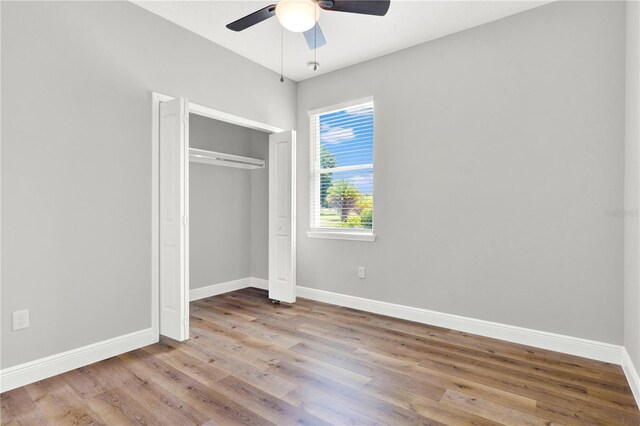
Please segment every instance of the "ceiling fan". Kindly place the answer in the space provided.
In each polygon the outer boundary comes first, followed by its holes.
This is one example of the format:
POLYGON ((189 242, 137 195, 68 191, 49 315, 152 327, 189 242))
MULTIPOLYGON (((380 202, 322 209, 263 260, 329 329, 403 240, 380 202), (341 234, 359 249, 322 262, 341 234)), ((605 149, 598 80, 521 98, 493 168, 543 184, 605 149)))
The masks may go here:
POLYGON ((390 5, 390 0, 281 0, 276 4, 272 4, 239 19, 227 25, 228 29, 235 31, 242 31, 275 15, 283 27, 293 32, 303 32, 310 49, 314 49, 327 43, 317 22, 319 15, 320 9, 328 11, 345 12, 360 14, 382 16, 386 15, 390 5))

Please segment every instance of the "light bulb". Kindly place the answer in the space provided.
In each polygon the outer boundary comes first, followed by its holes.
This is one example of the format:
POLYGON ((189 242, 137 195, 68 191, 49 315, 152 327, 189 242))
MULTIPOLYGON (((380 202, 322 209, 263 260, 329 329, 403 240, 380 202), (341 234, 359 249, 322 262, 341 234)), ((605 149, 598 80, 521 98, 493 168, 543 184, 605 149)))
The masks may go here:
POLYGON ((276 16, 283 27, 292 32, 303 32, 313 28, 319 16, 320 7, 312 0, 280 0, 276 7, 276 16))

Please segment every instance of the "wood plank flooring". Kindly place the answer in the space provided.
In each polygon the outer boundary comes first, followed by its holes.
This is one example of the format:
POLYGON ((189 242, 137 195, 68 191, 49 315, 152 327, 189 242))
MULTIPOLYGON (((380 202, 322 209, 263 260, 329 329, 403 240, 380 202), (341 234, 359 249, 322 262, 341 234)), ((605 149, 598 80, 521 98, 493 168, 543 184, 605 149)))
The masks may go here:
POLYGON ((301 299, 294 305, 272 305, 267 299, 266 291, 247 289, 191 303, 191 339, 181 344, 164 338, 160 343, 1 394, 1 425, 65 424, 221 425, 234 424, 323 425, 328 424, 531 425, 567 424, 640 425, 640 414, 620 366, 538 349, 301 299))

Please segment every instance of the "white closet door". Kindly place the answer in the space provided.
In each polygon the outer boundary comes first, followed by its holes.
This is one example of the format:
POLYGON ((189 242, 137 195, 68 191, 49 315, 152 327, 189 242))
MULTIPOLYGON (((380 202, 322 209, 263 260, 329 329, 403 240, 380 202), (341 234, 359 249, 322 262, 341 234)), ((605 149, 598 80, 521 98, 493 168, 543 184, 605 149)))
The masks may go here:
POLYGON ((270 135, 269 166, 269 299, 292 303, 296 301, 296 273, 295 220, 296 144, 296 134, 294 130, 270 135))
POLYGON ((189 336, 189 316, 188 293, 189 288, 188 267, 188 159, 188 102, 182 98, 160 103, 159 191, 160 233, 159 273, 160 334, 179 341, 186 340, 189 336))

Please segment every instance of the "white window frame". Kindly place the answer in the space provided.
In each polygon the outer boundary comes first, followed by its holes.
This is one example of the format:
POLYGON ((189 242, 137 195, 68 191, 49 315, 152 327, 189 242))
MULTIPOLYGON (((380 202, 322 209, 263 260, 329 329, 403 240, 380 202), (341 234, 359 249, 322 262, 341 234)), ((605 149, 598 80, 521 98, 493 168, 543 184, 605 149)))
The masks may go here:
POLYGON ((374 158, 373 163, 362 165, 336 167, 329 169, 320 169, 320 145, 319 140, 313 140, 312 137, 311 127, 319 128, 318 122, 312 123, 313 119, 319 120, 319 115, 334 112, 366 103, 374 103, 374 148, 376 143, 375 108, 374 97, 371 96, 308 111, 310 130, 310 183, 315 181, 313 187, 314 193, 310 194, 310 219, 309 224, 310 228, 306 235, 310 238, 316 238, 361 241, 372 242, 376 240, 375 227, 375 206, 376 200, 374 188, 373 207, 373 221, 371 229, 353 229, 323 228, 319 227, 320 219, 320 207, 315 205, 319 203, 320 193, 320 178, 322 173, 348 171, 366 169, 371 169, 375 180, 375 147, 374 150, 374 158))

